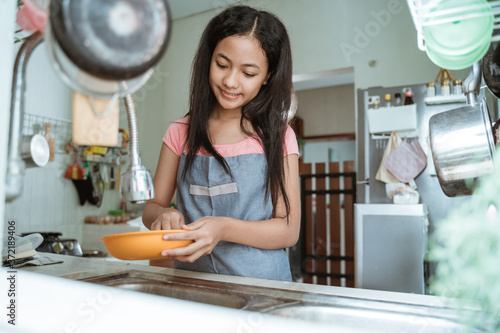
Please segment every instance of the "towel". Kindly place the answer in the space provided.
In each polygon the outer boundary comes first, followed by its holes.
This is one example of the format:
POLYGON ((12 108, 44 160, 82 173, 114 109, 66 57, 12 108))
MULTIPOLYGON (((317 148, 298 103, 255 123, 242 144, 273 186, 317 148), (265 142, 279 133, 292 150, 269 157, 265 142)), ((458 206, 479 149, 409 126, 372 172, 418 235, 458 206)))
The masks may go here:
POLYGON ((4 261, 3 267, 17 268, 25 266, 40 266, 61 263, 63 263, 63 260, 58 260, 45 256, 40 256, 39 254, 35 254, 37 255, 31 257, 11 260, 9 261, 4 261))

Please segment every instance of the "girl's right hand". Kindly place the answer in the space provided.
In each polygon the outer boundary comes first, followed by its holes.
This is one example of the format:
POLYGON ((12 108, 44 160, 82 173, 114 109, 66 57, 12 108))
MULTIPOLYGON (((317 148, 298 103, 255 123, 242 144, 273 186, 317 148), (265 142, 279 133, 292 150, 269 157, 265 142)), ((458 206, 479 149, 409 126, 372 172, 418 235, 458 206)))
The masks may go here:
POLYGON ((162 212, 158 215, 156 219, 151 225, 150 230, 173 230, 180 229, 185 224, 183 215, 177 210, 173 208, 164 208, 162 212))

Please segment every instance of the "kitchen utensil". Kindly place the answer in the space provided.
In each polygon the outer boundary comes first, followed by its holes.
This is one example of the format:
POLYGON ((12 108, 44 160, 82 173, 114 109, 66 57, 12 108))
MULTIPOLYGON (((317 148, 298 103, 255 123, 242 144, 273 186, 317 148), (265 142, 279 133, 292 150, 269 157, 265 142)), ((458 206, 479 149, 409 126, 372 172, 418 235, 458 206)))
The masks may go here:
POLYGON ((144 0, 139 2, 130 0, 90 0, 86 1, 76 0, 64 0, 62 1, 51 1, 49 22, 46 26, 45 37, 48 53, 55 67, 65 82, 75 90, 88 95, 104 98, 122 97, 135 91, 143 85, 153 73, 153 69, 165 52, 170 32, 170 20, 168 6, 166 0, 144 0))
POLYGON ((387 184, 394 183, 399 183, 400 181, 389 171, 387 169, 384 162, 387 158, 397 147, 401 143, 401 139, 396 132, 392 131, 389 138, 380 163, 375 179, 379 181, 383 182, 387 184))
POLYGON ((118 101, 113 102, 110 106, 111 100, 103 100, 90 97, 74 91, 73 98, 73 142, 78 145, 92 145, 109 147, 118 145, 119 119, 119 105, 118 101))
POLYGON ((99 176, 90 172, 86 179, 71 179, 77 191, 79 197, 80 205, 84 205, 87 201, 91 204, 100 207, 102 203, 104 188, 103 182, 99 176))
POLYGON ((55 139, 51 136, 51 132, 52 124, 50 123, 45 123, 45 134, 44 136, 47 141, 49 148, 49 161, 54 161, 55 157, 55 147, 56 149, 55 143, 55 139))
POLYGON ((50 154, 50 149, 49 145, 46 140, 42 135, 38 134, 27 136, 23 136, 21 146, 21 158, 25 161, 26 167, 41 167, 46 165, 49 160, 50 154))
POLYGON ((418 142, 418 138, 414 138, 410 143, 407 138, 404 138, 400 145, 390 154, 384 162, 387 170, 403 183, 408 183, 419 175, 425 168, 427 164, 427 158, 420 145, 418 142))
POLYGON ((110 188, 110 183, 108 170, 108 166, 105 164, 104 163, 101 167, 101 172, 100 174, 104 184, 104 188, 105 190, 109 190, 110 188))
POLYGON ((449 55, 438 52, 429 47, 427 49, 427 54, 430 60, 435 64, 441 67, 451 70, 459 70, 464 69, 470 66, 475 62, 481 59, 486 53, 490 45, 490 41, 488 39, 476 49, 470 53, 462 55, 449 55))
POLYGON ((48 19, 48 9, 50 0, 23 0, 23 6, 19 10, 16 16, 16 21, 21 29, 25 31, 39 31, 43 33, 45 29, 45 25, 48 19))
POLYGON ((498 98, 500 98, 500 50, 498 41, 491 42, 491 44, 486 54, 483 58, 482 69, 484 80, 489 90, 492 94, 498 98))
POLYGON ((90 173, 89 177, 91 181, 92 191, 91 196, 87 198, 90 203, 100 207, 102 202, 105 186, 104 182, 102 178, 99 164, 94 164, 90 173))
POLYGON ((495 141, 489 113, 485 97, 478 99, 481 79, 481 60, 474 63, 463 84, 463 90, 468 104, 464 107, 436 114, 429 119, 429 140, 437 176, 443 192, 448 196, 472 194, 475 184, 480 177, 490 173, 494 170, 494 163, 495 141))
POLYGON ((429 123, 429 139, 436 171, 441 188, 446 195, 451 197, 459 195, 471 194, 478 178, 494 171, 494 155, 495 147, 490 118, 485 98, 480 103, 473 106, 469 105, 456 109, 436 114, 431 117, 429 123))
POLYGON ((493 30, 493 16, 491 7, 486 0, 441 0, 430 10, 428 15, 422 28, 422 33, 425 40, 427 53, 430 59, 437 65, 443 68, 456 70, 466 68, 482 58, 487 51, 490 44, 493 30), (462 19, 454 19, 458 16, 462 16, 462 19), (467 8, 475 8, 472 10, 467 10, 467 8))
POLYGON ((65 178, 76 180, 82 180, 87 178, 88 171, 81 167, 80 163, 78 161, 78 150, 74 150, 73 153, 73 159, 69 166, 68 167, 65 174, 65 178))
POLYGON ((92 191, 93 189, 92 184, 92 180, 88 178, 86 179, 72 179, 72 181, 77 191, 77 192, 79 199, 80 205, 84 205, 88 198, 92 198, 92 191))
POLYGON ((109 176, 110 182, 109 188, 112 190, 114 190, 116 189, 115 172, 115 167, 113 166, 110 167, 110 172, 109 176))
POLYGON ((104 243, 109 254, 116 258, 123 260, 144 260, 164 259, 166 258, 160 254, 164 250, 188 246, 189 244, 193 243, 193 240, 163 240, 163 235, 171 233, 175 233, 186 232, 183 230, 156 230, 154 231, 142 231, 117 234, 101 237, 99 240, 104 243))
POLYGON ((58 46, 51 33, 51 29, 50 24, 47 24, 44 39, 48 57, 56 72, 66 85, 80 93, 102 99, 112 99, 116 100, 117 97, 127 93, 136 91, 149 79, 154 70, 149 70, 139 77, 128 80, 126 89, 122 88, 117 80, 105 80, 91 75, 78 68, 66 55, 62 49, 58 46))

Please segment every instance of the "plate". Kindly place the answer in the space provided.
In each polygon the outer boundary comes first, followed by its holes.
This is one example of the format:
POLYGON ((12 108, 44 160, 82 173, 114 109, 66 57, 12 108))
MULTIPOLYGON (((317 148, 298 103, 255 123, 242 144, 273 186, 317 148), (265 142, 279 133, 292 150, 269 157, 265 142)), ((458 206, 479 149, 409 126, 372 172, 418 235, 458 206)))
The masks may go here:
POLYGON ((110 235, 102 237, 99 240, 104 243, 109 254, 118 259, 125 260, 145 260, 166 259, 166 257, 161 255, 162 250, 184 247, 194 242, 191 240, 163 240, 163 235, 171 233, 175 233, 186 232, 183 230, 155 230, 153 231, 144 231, 124 233, 110 235))
POLYGON ((475 62, 480 60, 487 52, 490 46, 491 42, 490 40, 486 40, 483 45, 472 52, 468 54, 462 55, 447 55, 433 51, 435 50, 427 46, 427 54, 430 60, 439 67, 444 68, 450 70, 459 70, 467 68, 471 66, 475 62))
POLYGON ((426 20, 429 25, 422 27, 422 33, 424 37, 429 58, 438 66, 449 69, 462 69, 468 67, 473 63, 481 59, 484 55, 489 47, 493 30, 493 16, 491 8, 486 0, 463 0, 458 2, 454 0, 442 0, 429 12, 432 14, 442 13, 440 16, 432 17, 426 20), (457 19, 446 23, 433 24, 434 20, 438 21, 455 17, 456 15, 457 19), (454 12, 455 7, 464 9, 458 13, 454 12), (473 9, 465 13, 462 11, 469 7, 473 9))

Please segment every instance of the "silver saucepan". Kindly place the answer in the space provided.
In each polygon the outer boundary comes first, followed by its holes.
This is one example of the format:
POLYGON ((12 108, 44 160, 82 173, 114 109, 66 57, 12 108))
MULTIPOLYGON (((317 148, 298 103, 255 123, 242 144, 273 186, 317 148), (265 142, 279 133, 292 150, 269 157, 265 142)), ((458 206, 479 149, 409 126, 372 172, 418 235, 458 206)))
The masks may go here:
POLYGON ((449 197, 471 194, 478 178, 492 172, 494 168, 494 161, 495 143, 489 114, 485 99, 473 106, 468 105, 461 108, 443 112, 432 116, 429 122, 429 137, 432 154, 439 182, 444 193, 449 197))
POLYGON ((498 122, 492 125, 485 98, 479 100, 478 97, 482 75, 481 62, 477 62, 472 66, 469 76, 464 80, 463 89, 467 99, 467 106, 447 111, 433 115, 429 121, 429 140, 435 167, 439 182, 444 193, 449 197, 472 194, 477 181, 481 177, 490 173, 494 170, 495 139, 493 127, 498 128, 498 122))

